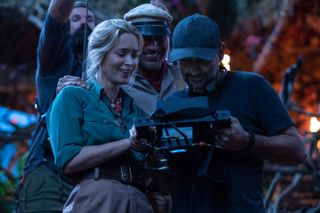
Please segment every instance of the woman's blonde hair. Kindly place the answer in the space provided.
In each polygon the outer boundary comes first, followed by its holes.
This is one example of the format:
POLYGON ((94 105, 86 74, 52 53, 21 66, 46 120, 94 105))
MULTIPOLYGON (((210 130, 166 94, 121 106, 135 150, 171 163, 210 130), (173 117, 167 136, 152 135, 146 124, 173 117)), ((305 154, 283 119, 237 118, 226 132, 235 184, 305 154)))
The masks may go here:
POLYGON ((106 20, 97 25, 94 29, 89 38, 86 63, 86 80, 94 78, 101 64, 103 59, 115 45, 121 35, 125 33, 129 33, 134 35, 138 39, 139 52, 141 52, 143 45, 143 39, 141 35, 137 29, 128 22, 122 19, 109 19, 111 20, 106 20))

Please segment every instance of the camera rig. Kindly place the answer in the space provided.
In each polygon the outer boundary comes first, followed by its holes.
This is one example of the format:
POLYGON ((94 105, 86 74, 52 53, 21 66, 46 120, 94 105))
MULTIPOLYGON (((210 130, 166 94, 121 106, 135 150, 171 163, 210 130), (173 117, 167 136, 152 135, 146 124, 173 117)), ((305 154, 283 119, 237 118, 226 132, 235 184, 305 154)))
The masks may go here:
POLYGON ((158 168, 159 169, 170 169, 167 164, 168 160, 178 156, 201 152, 201 151, 208 147, 219 147, 219 137, 216 136, 216 130, 220 128, 225 128, 230 126, 230 112, 226 110, 212 112, 210 111, 207 97, 191 97, 186 98, 173 98, 158 102, 157 105, 157 109, 151 118, 138 118, 134 120, 134 124, 139 136, 146 139, 144 144, 149 147, 155 158, 162 162, 158 168))

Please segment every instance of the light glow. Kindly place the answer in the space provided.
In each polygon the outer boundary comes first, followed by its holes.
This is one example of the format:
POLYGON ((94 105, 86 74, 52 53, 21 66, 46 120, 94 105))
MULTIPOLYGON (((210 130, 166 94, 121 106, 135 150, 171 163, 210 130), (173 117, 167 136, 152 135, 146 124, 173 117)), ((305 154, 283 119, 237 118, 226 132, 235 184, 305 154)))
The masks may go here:
POLYGON ((309 128, 310 132, 317 132, 320 128, 320 121, 315 117, 311 117, 310 122, 310 126, 309 128))
POLYGON ((230 70, 230 63, 231 59, 230 55, 226 54, 224 54, 224 56, 221 62, 226 69, 229 70, 230 70))

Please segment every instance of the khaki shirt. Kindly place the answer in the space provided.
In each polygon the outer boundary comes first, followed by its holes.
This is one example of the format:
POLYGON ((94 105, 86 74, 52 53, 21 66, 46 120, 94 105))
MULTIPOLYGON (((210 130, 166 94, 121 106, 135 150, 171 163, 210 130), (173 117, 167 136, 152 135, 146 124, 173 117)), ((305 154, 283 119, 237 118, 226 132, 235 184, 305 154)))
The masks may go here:
POLYGON ((128 84, 123 86, 124 91, 132 97, 134 101, 134 104, 147 114, 148 118, 154 112, 156 108, 156 104, 157 100, 161 100, 164 99, 173 93, 180 90, 185 89, 186 85, 180 72, 177 68, 170 64, 168 66, 168 72, 164 75, 161 84, 161 88, 159 93, 154 88, 143 76, 138 73, 130 78, 128 84))

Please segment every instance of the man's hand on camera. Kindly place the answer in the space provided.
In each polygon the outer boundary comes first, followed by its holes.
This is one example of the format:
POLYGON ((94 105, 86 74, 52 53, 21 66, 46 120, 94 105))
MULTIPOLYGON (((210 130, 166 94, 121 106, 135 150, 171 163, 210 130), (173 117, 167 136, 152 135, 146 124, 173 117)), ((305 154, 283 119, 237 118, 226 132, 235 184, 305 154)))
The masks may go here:
POLYGON ((237 118, 231 116, 231 123, 230 127, 226 128, 222 128, 218 130, 215 131, 216 135, 217 143, 217 147, 227 150, 232 151, 238 151, 245 150, 243 149, 247 146, 249 139, 249 134, 245 131, 237 118))
POLYGON ((67 75, 59 79, 56 90, 56 94, 58 94, 61 90, 63 87, 68 86, 78 86, 84 88, 89 89, 89 85, 87 84, 86 83, 82 78, 74 76, 67 75))

